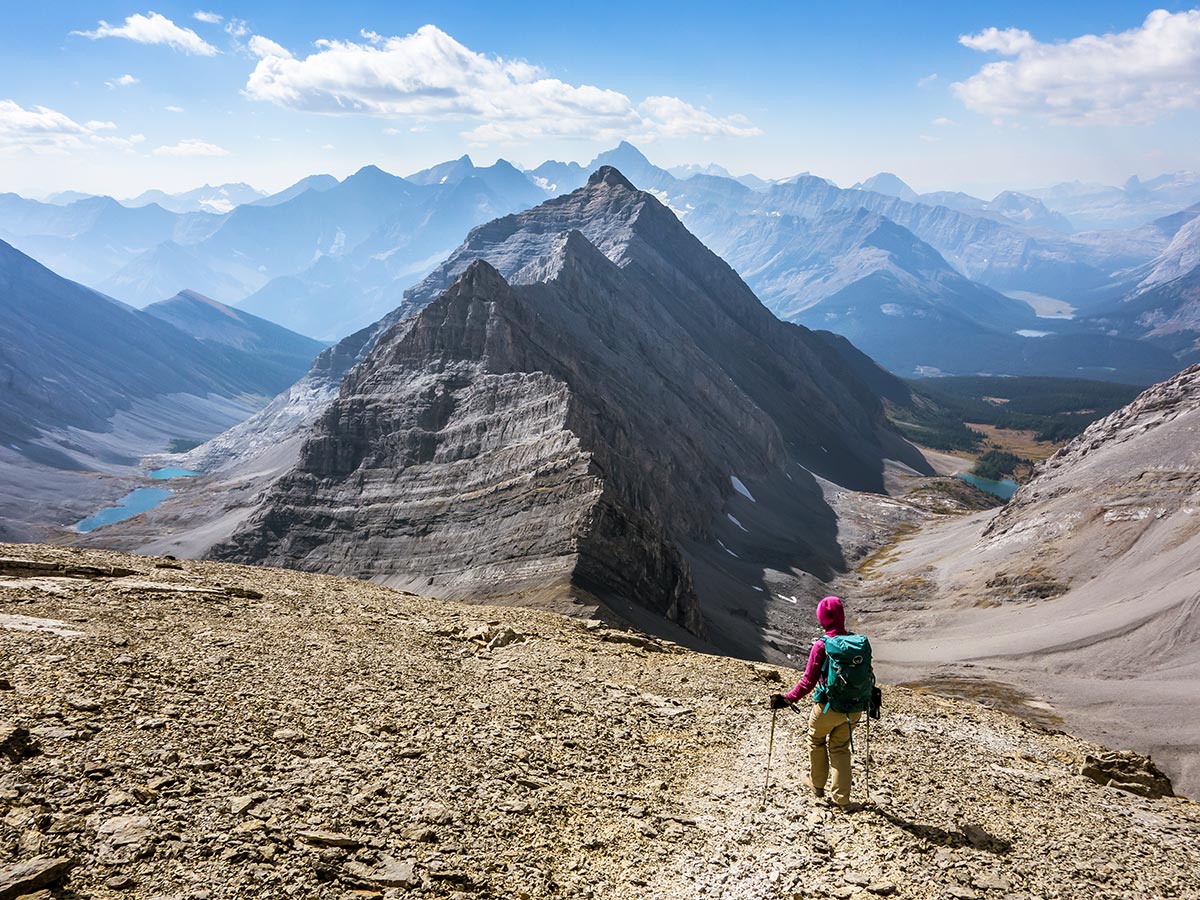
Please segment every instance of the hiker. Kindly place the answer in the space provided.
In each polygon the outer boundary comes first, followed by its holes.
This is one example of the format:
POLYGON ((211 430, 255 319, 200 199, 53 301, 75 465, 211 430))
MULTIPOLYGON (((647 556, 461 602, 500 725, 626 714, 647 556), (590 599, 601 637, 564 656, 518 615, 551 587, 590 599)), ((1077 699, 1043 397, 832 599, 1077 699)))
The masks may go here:
POLYGON ((845 628, 845 612, 841 599, 832 596, 822 599, 815 610, 817 619, 826 635, 814 641, 803 677, 788 694, 772 694, 769 707, 776 711, 795 703, 811 692, 814 702, 808 725, 810 752, 810 769, 809 784, 816 798, 823 798, 829 774, 832 768, 831 800, 843 810, 849 809, 851 790, 851 732, 871 703, 874 684, 869 643, 865 636, 849 634, 845 628))

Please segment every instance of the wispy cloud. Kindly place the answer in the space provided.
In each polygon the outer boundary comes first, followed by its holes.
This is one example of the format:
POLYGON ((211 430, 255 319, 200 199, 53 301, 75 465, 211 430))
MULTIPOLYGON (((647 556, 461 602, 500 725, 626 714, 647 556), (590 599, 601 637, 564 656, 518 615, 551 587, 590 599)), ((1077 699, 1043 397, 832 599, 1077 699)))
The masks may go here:
POLYGON ((146 15, 136 14, 127 17, 122 25, 116 27, 101 19, 97 28, 91 31, 74 31, 70 33, 95 40, 110 37, 124 38, 138 43, 169 46, 178 51, 193 55, 214 56, 219 52, 216 48, 202 39, 193 30, 179 26, 171 20, 155 12, 150 12, 146 15))
POLYGON ((126 87, 131 86, 139 83, 139 79, 129 74, 125 74, 117 78, 104 82, 109 88, 126 87))
POLYGON ((1175 13, 1160 9, 1151 12, 1140 26, 1118 33, 1082 35, 1067 41, 1043 44, 1025 30, 988 28, 976 34, 962 35, 958 41, 968 48, 1014 58, 988 63, 976 74, 951 88, 968 109, 998 119, 1031 115, 1056 124, 1105 125, 1149 124, 1176 110, 1200 107, 1200 9, 1175 13))
POLYGON ((152 153, 157 156, 196 157, 221 157, 230 155, 229 151, 217 145, 197 139, 184 139, 174 145, 156 147, 152 153))
POLYGON ((364 42, 317 40, 317 51, 299 59, 277 43, 258 34, 251 37, 247 48, 259 59, 244 89, 248 97, 303 111, 328 114, 364 114, 422 121, 448 119, 479 122, 464 135, 475 142, 523 143, 552 137, 608 140, 631 136, 646 140, 667 137, 747 137, 761 132, 741 116, 719 117, 676 97, 649 97, 638 103, 618 91, 587 85, 573 85, 551 77, 537 65, 474 52, 435 26, 427 25, 407 37, 385 37, 364 30, 364 42))
POLYGON ((182 113, 185 111, 184 108, 176 105, 168 105, 164 107, 165 111, 176 113, 182 113))
POLYGON ((73 151, 101 147, 131 149, 136 140, 119 137, 109 133, 117 129, 116 123, 108 121, 91 120, 81 124, 59 111, 43 106, 24 107, 12 100, 0 100, 0 152, 23 150, 39 154, 67 155, 73 151))
POLYGON ((207 11, 198 10, 193 13, 193 19, 208 24, 218 24, 223 20, 223 16, 219 14, 207 11))
POLYGON ((924 88, 932 84, 937 81, 939 77, 937 73, 931 73, 917 80, 917 88, 924 88))
POLYGON ((947 117, 939 117, 932 120, 932 124, 939 127, 949 127, 956 124, 954 120, 947 117))

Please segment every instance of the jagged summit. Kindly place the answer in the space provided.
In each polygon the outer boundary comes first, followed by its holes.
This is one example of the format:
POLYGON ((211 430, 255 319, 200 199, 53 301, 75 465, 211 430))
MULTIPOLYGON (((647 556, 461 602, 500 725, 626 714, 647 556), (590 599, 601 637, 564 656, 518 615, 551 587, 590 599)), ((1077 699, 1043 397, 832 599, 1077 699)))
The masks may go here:
POLYGON ((602 165, 588 179, 587 186, 592 187, 600 185, 619 186, 631 190, 636 190, 632 182, 623 176, 618 169, 610 165, 602 165))
POLYGON ((844 565, 835 516, 816 478, 857 490, 881 490, 884 457, 926 465, 887 425, 878 398, 815 335, 772 317, 731 269, 693 237, 674 214, 609 166, 582 189, 474 229, 465 244, 405 297, 406 304, 342 384, 338 396, 310 430, 294 467, 280 478, 231 537, 211 551, 220 558, 357 574, 450 598, 481 597, 568 609, 604 607, 649 625, 673 623, 744 655, 762 653, 759 619, 777 573, 807 572, 785 592, 802 593, 844 565))

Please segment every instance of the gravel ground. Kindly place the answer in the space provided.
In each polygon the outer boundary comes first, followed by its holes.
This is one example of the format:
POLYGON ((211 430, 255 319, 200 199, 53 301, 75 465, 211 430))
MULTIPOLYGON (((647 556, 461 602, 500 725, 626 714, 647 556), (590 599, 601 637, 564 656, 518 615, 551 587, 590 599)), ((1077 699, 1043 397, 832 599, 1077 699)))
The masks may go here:
MULTIPOLYGON (((1176 798, 1150 799, 1098 784, 1075 773, 1099 747, 979 705, 888 687, 885 714, 871 733, 871 804, 851 815, 830 810, 804 793, 805 748, 802 716, 779 713, 770 787, 763 793, 770 719, 765 696, 798 673, 689 651, 635 634, 545 613, 431 601, 358 581, 284 571, 35 546, 0 545, 0 700, 0 899, 47 887, 41 897, 250 898, 276 897, 713 898, 1079 898, 1200 897, 1200 805, 1176 798)), ((855 799, 863 795, 864 733, 857 734, 855 799)))

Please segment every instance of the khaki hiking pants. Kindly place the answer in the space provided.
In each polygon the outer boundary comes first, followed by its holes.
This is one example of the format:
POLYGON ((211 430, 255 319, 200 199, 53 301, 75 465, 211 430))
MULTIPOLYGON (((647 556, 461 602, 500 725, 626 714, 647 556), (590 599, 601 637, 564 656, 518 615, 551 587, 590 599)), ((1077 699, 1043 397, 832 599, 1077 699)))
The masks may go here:
POLYGON ((818 793, 824 790, 832 767, 831 799, 839 806, 844 808, 850 803, 851 783, 851 758, 850 747, 852 727, 861 719, 861 712, 847 714, 834 711, 824 712, 824 705, 814 705, 810 717, 808 731, 810 750, 811 787, 818 793))

